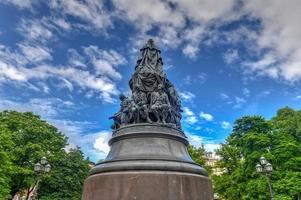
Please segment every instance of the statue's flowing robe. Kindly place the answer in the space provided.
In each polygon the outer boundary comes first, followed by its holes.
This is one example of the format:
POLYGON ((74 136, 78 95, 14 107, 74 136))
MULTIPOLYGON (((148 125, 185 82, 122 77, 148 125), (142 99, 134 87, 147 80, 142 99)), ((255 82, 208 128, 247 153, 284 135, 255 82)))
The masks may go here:
POLYGON ((166 119, 168 123, 174 124, 177 128, 181 128, 180 119, 181 121, 181 102, 178 94, 174 86, 167 78, 163 70, 163 62, 160 54, 160 50, 155 46, 153 41, 149 40, 141 50, 140 48, 140 54, 135 67, 135 71, 129 83, 132 93, 132 97, 122 103, 120 111, 114 116, 115 124, 114 128, 118 128, 123 125, 130 123, 139 123, 150 122, 155 119, 157 114, 163 115, 160 117, 166 119), (160 87, 162 94, 158 93, 160 87), (127 104, 128 100, 132 103, 127 104), (144 116, 142 118, 138 115, 144 116))
POLYGON ((153 91, 157 88, 159 84, 165 85, 165 75, 163 71, 163 64, 162 59, 160 55, 160 50, 154 47, 152 48, 145 46, 145 47, 141 49, 141 57, 138 59, 136 68, 131 80, 130 81, 130 86, 132 90, 136 88, 138 88, 142 91, 148 93, 153 91))

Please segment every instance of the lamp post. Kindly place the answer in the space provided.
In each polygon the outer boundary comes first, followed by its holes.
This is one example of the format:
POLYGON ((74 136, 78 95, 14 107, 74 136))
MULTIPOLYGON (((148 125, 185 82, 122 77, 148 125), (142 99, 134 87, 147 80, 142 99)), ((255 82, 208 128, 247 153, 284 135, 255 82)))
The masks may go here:
POLYGON ((267 177, 268 183, 270 194, 271 200, 274 200, 274 196, 271 183, 271 179, 270 178, 273 170, 272 166, 273 165, 269 163, 264 156, 261 156, 259 160, 260 162, 261 163, 257 163, 256 167, 256 171, 259 173, 265 173, 266 177, 267 177))
POLYGON ((39 175, 43 175, 42 174, 50 172, 51 168, 51 166, 48 162, 46 157, 44 157, 46 156, 42 157, 40 162, 36 163, 34 167, 34 171, 39 175))
POLYGON ((34 170, 35 172, 38 176, 38 178, 33 188, 34 190, 34 194, 32 199, 35 199, 37 195, 37 192, 40 180, 40 177, 49 172, 50 172, 51 168, 51 166, 48 162, 46 157, 45 156, 41 158, 40 162, 37 162, 34 166, 34 170))

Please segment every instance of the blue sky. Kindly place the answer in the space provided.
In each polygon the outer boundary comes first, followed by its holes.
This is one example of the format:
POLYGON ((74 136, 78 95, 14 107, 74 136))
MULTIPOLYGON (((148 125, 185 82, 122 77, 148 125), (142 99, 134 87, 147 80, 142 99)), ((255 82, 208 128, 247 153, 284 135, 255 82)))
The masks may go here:
POLYGON ((129 93, 128 81, 133 72, 139 49, 149 38, 153 38, 161 50, 167 76, 176 86, 181 96, 184 112, 182 122, 183 128, 191 144, 198 146, 203 143, 208 150, 213 150, 227 137, 235 120, 244 115, 261 115, 270 119, 280 107, 289 106, 295 109, 300 109, 301 105, 300 81, 301 77, 301 29, 299 23, 301 16, 299 10, 301 2, 297 0, 289 0, 285 2, 278 0, 252 0, 247 1, 231 0, 189 0, 181 1, 169 0, 165 1, 155 0, 115 0, 111 1, 91 0, 52 0, 45 2, 34 0, 2 0, 0 4, 0 110, 32 111, 56 126, 69 137, 69 148, 78 146, 94 161, 104 158, 109 149, 107 142, 111 134, 109 117, 119 109, 118 94, 129 93))

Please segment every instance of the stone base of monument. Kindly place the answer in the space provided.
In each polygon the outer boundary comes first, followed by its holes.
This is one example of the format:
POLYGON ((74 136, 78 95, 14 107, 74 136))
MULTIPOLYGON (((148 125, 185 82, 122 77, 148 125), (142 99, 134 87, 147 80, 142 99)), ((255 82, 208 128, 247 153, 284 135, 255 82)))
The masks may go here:
POLYGON ((110 141, 111 149, 106 159, 91 170, 90 175, 85 181, 82 199, 85 200, 179 200, 209 200, 213 199, 212 185, 205 170, 191 159, 186 148, 188 144, 183 132, 177 129, 155 123, 153 124, 133 124, 122 127, 115 131, 110 141))
POLYGON ((211 184, 207 177, 200 175, 180 172, 164 171, 148 171, 144 170, 138 171, 113 172, 110 172, 93 175, 86 180, 85 185, 83 199, 88 200, 155 200, 203 200, 212 199, 212 193, 211 184))

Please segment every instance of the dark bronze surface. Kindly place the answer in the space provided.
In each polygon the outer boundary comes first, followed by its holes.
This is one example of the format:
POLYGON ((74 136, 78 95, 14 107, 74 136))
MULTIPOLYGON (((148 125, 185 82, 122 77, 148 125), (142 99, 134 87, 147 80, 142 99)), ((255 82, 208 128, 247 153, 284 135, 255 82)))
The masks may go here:
POLYGON ((113 127, 114 131, 109 143, 111 147, 109 154, 104 161, 98 164, 90 171, 90 175, 85 181, 82 199, 87 200, 204 200, 212 199, 213 195, 211 183, 206 172, 203 167, 195 163, 188 154, 187 148, 188 142, 184 133, 181 129, 181 103, 178 95, 174 87, 167 78, 162 67, 163 63, 160 55, 160 51, 150 39, 145 46, 141 50, 141 55, 137 62, 134 73, 130 81, 130 87, 133 94, 129 97, 120 94, 121 106, 120 111, 111 117, 114 121, 113 127))
POLYGON ((131 171, 117 172, 103 173, 90 176, 85 182, 83 198, 85 200, 213 200, 213 195, 211 182, 207 177, 199 175, 179 172, 159 171, 131 171))

